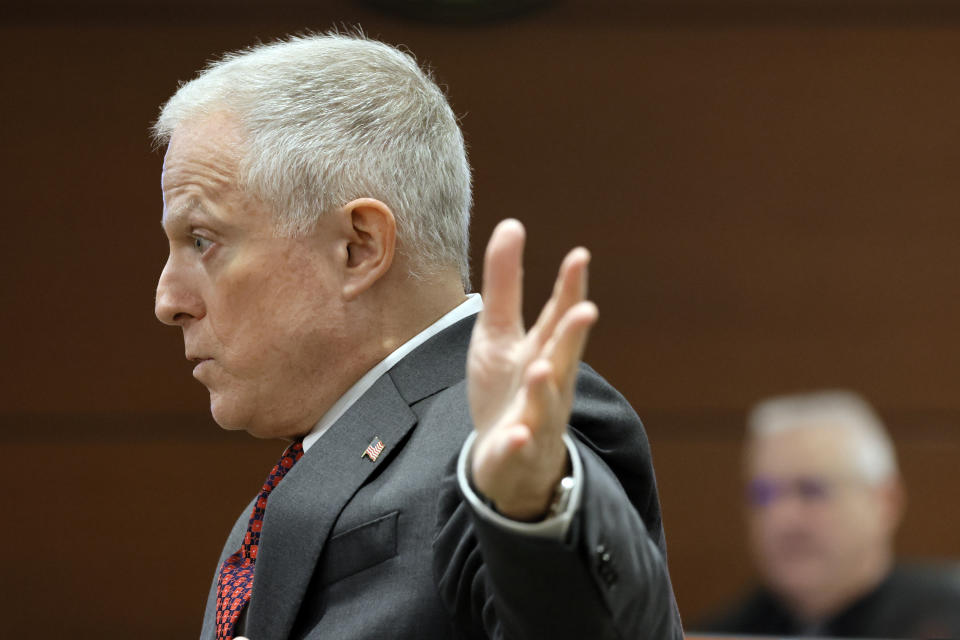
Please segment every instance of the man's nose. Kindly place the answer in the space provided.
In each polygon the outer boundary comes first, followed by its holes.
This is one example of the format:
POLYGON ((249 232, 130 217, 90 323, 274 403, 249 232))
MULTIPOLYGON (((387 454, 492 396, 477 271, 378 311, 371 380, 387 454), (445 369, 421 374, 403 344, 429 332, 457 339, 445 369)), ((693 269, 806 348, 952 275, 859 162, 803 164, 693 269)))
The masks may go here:
POLYGON ((786 492, 771 503, 766 509, 765 517, 774 527, 792 529, 808 522, 811 516, 807 503, 798 495, 794 492, 786 492))
POLYGON ((155 316, 164 324, 176 326, 183 326, 188 320, 202 317, 204 312, 202 299, 190 284, 188 275, 175 267, 172 258, 168 258, 158 282, 155 301, 155 316))

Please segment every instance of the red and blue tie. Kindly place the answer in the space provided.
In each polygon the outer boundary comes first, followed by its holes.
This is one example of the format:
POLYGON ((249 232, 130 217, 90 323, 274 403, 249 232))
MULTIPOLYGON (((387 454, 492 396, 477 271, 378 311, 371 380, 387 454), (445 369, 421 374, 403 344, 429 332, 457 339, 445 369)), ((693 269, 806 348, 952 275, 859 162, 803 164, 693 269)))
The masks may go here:
POLYGON ((252 592, 254 569, 258 551, 264 512, 269 494, 304 453, 301 441, 297 441, 287 448, 278 462, 270 472, 254 504, 244 539, 238 551, 225 560, 220 570, 217 587, 216 636, 217 640, 227 640, 231 639, 237 621, 252 592))

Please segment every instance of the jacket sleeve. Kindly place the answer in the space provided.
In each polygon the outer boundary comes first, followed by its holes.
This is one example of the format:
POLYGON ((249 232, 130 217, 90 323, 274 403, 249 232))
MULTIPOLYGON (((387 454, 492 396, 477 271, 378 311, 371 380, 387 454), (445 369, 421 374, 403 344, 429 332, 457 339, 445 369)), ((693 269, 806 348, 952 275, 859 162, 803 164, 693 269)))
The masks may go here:
POLYGON ((666 639, 683 637, 667 569, 664 539, 649 447, 641 422, 624 398, 585 365, 580 374, 570 425, 583 465, 583 492, 581 506, 563 541, 535 538, 507 531, 476 515, 457 489, 455 467, 451 463, 441 491, 435 549, 434 573, 439 593, 463 639, 606 638, 666 639))

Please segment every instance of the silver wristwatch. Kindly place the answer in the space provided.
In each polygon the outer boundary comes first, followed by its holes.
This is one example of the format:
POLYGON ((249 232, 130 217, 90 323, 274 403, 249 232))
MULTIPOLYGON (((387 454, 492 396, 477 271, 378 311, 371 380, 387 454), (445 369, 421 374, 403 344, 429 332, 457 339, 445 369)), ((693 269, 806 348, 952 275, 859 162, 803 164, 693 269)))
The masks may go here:
POLYGON ((547 518, 552 518, 560 515, 564 513, 568 507, 572 496, 575 485, 575 479, 571 474, 562 478, 556 487, 547 514, 547 518))

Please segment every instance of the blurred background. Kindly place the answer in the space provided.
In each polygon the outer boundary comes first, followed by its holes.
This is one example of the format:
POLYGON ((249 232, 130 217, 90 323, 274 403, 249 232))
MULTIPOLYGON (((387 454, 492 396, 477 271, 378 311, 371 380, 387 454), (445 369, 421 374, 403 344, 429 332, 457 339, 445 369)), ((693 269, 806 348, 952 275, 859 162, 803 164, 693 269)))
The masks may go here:
POLYGON ((667 0, 468 1, 228 0, 6 1, 0 19, 2 225, 0 447, 6 482, 0 616, 10 637, 182 637, 196 635, 217 556, 229 527, 260 484, 283 445, 221 431, 208 415, 206 390, 191 377, 179 331, 159 325, 153 315, 153 291, 166 254, 159 186, 162 152, 152 150, 147 130, 163 101, 209 59, 223 52, 295 32, 361 24, 368 35, 407 47, 432 66, 461 118, 475 173, 474 264, 495 222, 513 215, 529 226, 527 318, 543 303, 562 253, 578 243, 593 249, 592 295, 602 311, 586 359, 625 394, 647 424, 659 481, 674 585, 682 613, 691 620, 733 599, 752 578, 742 519, 740 450, 745 409, 761 395, 835 385, 860 390, 877 405, 898 447, 911 500, 897 549, 906 558, 955 561, 960 554, 960 482, 960 339, 960 216, 960 4, 918 0, 699 1, 667 0))

